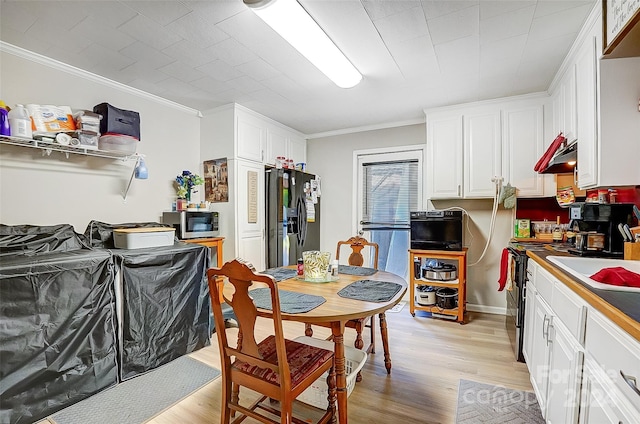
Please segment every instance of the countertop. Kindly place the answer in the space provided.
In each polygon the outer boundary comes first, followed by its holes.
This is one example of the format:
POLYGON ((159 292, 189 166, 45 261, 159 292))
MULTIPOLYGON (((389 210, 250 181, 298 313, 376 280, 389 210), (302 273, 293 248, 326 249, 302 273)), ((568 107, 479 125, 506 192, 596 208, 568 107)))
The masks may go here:
POLYGON ((552 274, 592 306, 610 319, 637 340, 640 341, 640 293, 636 293, 617 291, 595 289, 574 278, 572 275, 557 267, 546 258, 549 256, 569 256, 569 254, 552 250, 543 250, 539 251, 527 251, 527 255, 552 274))

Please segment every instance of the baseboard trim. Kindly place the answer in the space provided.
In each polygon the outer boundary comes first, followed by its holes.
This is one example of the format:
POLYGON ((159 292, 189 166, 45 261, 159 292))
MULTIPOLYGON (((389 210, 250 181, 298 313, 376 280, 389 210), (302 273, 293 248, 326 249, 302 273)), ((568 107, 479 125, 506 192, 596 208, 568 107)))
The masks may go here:
POLYGON ((482 305, 472 304, 467 304, 467 311, 486 313, 491 314, 506 315, 507 312, 506 307, 498 307, 482 305))

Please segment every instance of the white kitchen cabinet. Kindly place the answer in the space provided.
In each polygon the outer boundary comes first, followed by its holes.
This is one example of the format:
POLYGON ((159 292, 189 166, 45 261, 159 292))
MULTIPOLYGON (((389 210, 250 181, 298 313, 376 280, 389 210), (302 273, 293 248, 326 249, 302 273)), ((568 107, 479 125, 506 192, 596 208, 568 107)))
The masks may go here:
POLYGON ((524 327, 523 356, 528 367, 530 373, 534 372, 531 366, 532 358, 533 336, 534 331, 535 313, 534 315, 535 307, 536 292, 535 281, 535 275, 539 266, 533 261, 529 260, 527 263, 527 282, 525 286, 525 306, 524 327))
POLYGON ((550 101, 547 95, 528 95, 467 104, 429 110, 425 110, 427 135, 426 164, 425 172, 427 195, 430 199, 476 198, 492 198, 496 192, 495 183, 501 177, 503 184, 509 183, 518 189, 518 196, 537 197, 544 196, 545 183, 550 176, 537 174, 533 169, 536 162, 544 152, 544 106, 550 101))
POLYGON ((545 176, 532 170, 544 151, 543 105, 538 102, 530 102, 507 107, 502 111, 503 137, 502 149, 503 155, 501 175, 505 178, 505 183, 509 183, 518 189, 517 195, 521 197, 541 197, 545 194, 544 189, 545 176))
POLYGON ((237 150, 237 157, 258 162, 262 162, 264 158, 264 150, 266 143, 266 130, 263 123, 257 118, 249 114, 238 111, 236 118, 237 132, 237 138, 236 142, 237 150))
POLYGON ((499 109, 487 109, 489 110, 474 111, 464 114, 463 120, 464 144, 464 198, 492 198, 496 192, 495 183, 491 180, 496 176, 502 175, 502 166, 501 157, 502 147, 501 118, 499 109))
POLYGON ((571 141, 571 120, 575 116, 576 139, 578 144, 576 174, 577 185, 582 189, 604 187, 635 185, 640 184, 640 166, 636 163, 640 153, 640 143, 637 138, 640 133, 640 120, 638 116, 638 93, 640 89, 640 56, 620 59, 602 59, 602 27, 601 4, 596 4, 550 87, 553 103, 554 130, 562 129, 571 141), (571 109, 571 98, 575 98, 575 114, 571 109), (575 97, 570 95, 575 86, 575 97), (573 77, 576 84, 570 83, 573 77))
POLYGON ((549 330, 553 319, 553 315, 550 308, 539 293, 537 293, 534 305, 533 316, 534 319, 531 352, 531 362, 529 365, 531 382, 544 418, 546 413, 548 381, 550 371, 549 366, 550 361, 549 330))
POLYGON ((546 421, 551 424, 565 424, 576 423, 578 418, 578 407, 580 391, 580 379, 583 361, 583 352, 581 347, 559 319, 554 319, 549 330, 550 344, 551 345, 547 394, 546 421))
POLYGON ((264 163, 270 165, 275 165, 275 161, 277 157, 281 156, 287 159, 292 159, 294 164, 304 162, 306 162, 306 140, 300 135, 293 131, 287 130, 273 125, 269 125, 266 130, 267 135, 266 140, 266 151, 264 163))
POLYGON ((531 381, 543 415, 548 423, 568 424, 577 422, 579 408, 581 376, 584 353, 582 343, 584 336, 586 305, 576 294, 567 289, 549 272, 530 260, 527 265, 531 280, 527 283, 527 297, 525 305, 525 327, 524 354, 530 374, 531 381))
POLYGON ((428 198, 459 198, 463 196, 462 190, 463 140, 463 120, 462 113, 453 112, 442 115, 427 115, 426 121, 427 137, 426 184, 428 198))
POLYGON ((576 103, 576 81, 575 66, 571 66, 566 72, 556 88, 552 93, 552 106, 553 116, 552 133, 554 139, 561 131, 566 138, 569 144, 577 139, 576 120, 577 120, 576 103))
POLYGON ((583 424, 627 424, 640 422, 640 411, 636 410, 620 397, 619 393, 610 383, 597 363, 587 358, 583 368, 583 376, 581 392, 579 422, 583 424))
POLYGON ((577 157, 577 177, 578 185, 582 188, 595 186, 597 182, 597 143, 598 137, 596 125, 597 120, 596 99, 596 36, 588 36, 578 50, 576 59, 577 115, 578 150, 577 157))

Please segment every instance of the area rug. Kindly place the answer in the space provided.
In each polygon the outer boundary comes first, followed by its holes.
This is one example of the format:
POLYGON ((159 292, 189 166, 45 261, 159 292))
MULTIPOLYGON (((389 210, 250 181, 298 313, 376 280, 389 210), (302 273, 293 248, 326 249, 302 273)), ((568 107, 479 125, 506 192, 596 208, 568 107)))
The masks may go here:
POLYGON ((539 406, 533 392, 513 390, 508 388, 461 379, 459 383, 456 416, 456 424, 539 424, 545 424, 539 406))
POLYGON ((62 410, 51 416, 49 420, 58 424, 91 424, 118 423, 137 424, 145 422, 189 395, 211 381, 220 376, 220 371, 188 356, 183 356, 154 370, 119 384, 62 410))

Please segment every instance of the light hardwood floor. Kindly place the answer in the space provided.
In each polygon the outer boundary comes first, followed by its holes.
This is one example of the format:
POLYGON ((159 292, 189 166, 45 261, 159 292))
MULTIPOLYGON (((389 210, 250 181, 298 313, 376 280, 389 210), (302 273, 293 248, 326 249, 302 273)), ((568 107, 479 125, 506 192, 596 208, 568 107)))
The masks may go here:
MULTIPOLYGON (((349 399, 349 419, 351 423, 382 424, 401 423, 405 424, 454 423, 459 379, 464 379, 499 385, 518 390, 532 391, 526 365, 515 361, 504 325, 504 316, 469 312, 468 324, 462 325, 455 322, 418 316, 412 318, 406 305, 400 313, 387 313, 391 355, 393 366, 391 375, 386 374, 379 331, 377 327, 376 353, 370 355, 362 371, 363 380, 357 384, 349 399)), ((148 424, 192 424, 219 423, 220 411, 221 379, 217 379, 149 421, 148 424)), ((210 346, 195 352, 191 356, 219 369, 219 353, 215 336, 210 346)), ((304 334, 304 324, 285 322, 285 336, 291 339, 304 334)), ((314 337, 327 337, 330 330, 314 326, 314 337)), ((347 329, 344 343, 353 345, 355 331, 347 329)), ((261 321, 258 326, 266 333, 269 328, 261 321)), ((240 397, 248 398, 247 391, 242 391, 240 397)), ((249 424, 256 421, 244 420, 249 424)))

